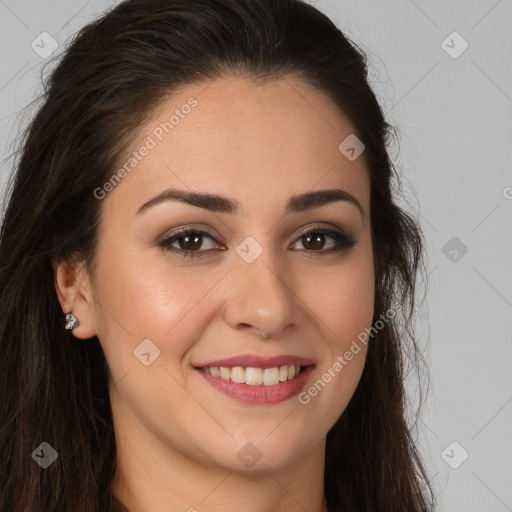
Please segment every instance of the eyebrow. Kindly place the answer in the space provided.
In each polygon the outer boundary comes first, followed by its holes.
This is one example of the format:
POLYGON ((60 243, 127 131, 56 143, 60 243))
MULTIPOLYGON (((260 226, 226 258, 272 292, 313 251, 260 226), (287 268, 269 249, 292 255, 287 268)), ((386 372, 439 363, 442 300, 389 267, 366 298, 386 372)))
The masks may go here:
MULTIPOLYGON (((151 208, 166 201, 178 201, 214 212, 233 214, 240 214, 241 210, 240 204, 235 200, 222 196, 205 193, 191 192, 178 189, 167 189, 157 196, 144 203, 137 211, 137 215, 141 214, 151 208)), ((299 195, 291 197, 285 209, 285 213, 301 212, 335 202, 340 201, 346 201, 356 206, 360 212, 361 215, 364 219, 364 211, 360 203, 353 195, 346 191, 341 189, 328 189, 325 190, 309 192, 299 195)))

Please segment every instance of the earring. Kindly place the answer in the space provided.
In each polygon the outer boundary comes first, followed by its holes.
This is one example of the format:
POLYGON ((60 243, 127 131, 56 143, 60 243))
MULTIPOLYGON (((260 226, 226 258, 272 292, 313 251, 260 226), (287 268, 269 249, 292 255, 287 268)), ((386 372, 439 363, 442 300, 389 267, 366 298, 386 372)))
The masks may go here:
POLYGON ((71 330, 71 331, 80 325, 80 323, 77 317, 71 312, 70 312, 66 314, 66 320, 65 329, 67 330, 71 330))

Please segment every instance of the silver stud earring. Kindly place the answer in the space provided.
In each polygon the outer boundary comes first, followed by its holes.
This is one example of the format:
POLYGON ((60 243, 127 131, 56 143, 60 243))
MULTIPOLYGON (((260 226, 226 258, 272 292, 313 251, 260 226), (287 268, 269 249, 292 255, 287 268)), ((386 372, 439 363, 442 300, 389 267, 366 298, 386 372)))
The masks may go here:
POLYGON ((65 329, 71 331, 80 325, 80 323, 77 317, 71 312, 70 312, 66 314, 66 320, 65 329))

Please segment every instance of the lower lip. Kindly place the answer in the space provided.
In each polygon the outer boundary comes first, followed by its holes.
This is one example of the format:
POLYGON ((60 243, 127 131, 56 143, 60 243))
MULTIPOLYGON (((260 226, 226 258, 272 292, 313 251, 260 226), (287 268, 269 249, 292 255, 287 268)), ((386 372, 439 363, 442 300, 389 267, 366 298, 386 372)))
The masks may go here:
POLYGON ((225 380, 219 377, 213 377, 201 370, 196 369, 206 380, 210 384, 215 388, 235 400, 243 403, 255 405, 266 404, 274 404, 282 402, 296 395, 300 392, 313 369, 315 365, 308 365, 297 377, 275 385, 268 386, 262 385, 250 385, 243 383, 236 383, 230 380, 225 380))

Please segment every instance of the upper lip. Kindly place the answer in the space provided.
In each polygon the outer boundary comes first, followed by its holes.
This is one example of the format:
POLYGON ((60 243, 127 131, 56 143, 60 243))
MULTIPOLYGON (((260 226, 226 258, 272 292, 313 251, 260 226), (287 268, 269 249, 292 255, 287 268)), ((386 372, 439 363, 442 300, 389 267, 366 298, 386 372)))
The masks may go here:
POLYGON ((308 366, 314 364, 309 360, 298 356, 290 355, 282 355, 270 357, 266 357, 258 355, 245 354, 219 360, 210 361, 200 364, 194 366, 198 368, 209 367, 244 367, 267 368, 277 367, 287 365, 291 365, 308 366))

